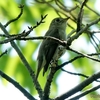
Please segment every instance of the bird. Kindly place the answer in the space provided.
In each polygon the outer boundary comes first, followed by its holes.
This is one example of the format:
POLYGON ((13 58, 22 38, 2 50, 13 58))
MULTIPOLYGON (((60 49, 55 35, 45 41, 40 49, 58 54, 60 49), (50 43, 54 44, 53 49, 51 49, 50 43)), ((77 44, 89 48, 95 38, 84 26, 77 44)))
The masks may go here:
MULTIPOLYGON (((50 62, 54 61, 52 60, 57 61, 65 52, 65 51, 64 47, 60 45, 54 41, 50 39, 44 39, 41 44, 39 48, 37 59, 38 63, 36 75, 36 79, 37 79, 42 68, 43 68, 43 77, 44 75, 47 70, 49 66, 50 62)), ((48 30, 45 35, 46 36, 50 36, 61 40, 66 41, 67 37, 66 32, 65 32, 67 24, 67 19, 68 21, 69 17, 65 18, 57 17, 58 18, 54 18, 51 22, 48 30)))

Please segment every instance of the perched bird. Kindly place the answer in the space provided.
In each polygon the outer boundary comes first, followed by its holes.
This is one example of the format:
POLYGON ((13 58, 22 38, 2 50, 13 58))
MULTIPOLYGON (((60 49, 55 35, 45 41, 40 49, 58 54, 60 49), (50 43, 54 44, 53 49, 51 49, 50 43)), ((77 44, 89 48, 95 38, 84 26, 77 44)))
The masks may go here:
MULTIPOLYGON (((66 50, 62 48, 65 48, 54 41, 52 40, 44 39, 41 44, 39 50, 37 59, 38 61, 38 65, 37 69, 36 78, 37 79, 40 72, 43 67, 43 77, 44 75, 47 70, 49 65, 52 60, 58 60, 62 55, 65 51, 66 50)), ((66 41, 66 31, 65 33, 67 23, 66 23, 69 18, 70 17, 66 18, 59 18, 61 17, 53 19, 50 25, 48 30, 45 35, 46 36, 51 36, 56 38, 62 40, 66 41)))

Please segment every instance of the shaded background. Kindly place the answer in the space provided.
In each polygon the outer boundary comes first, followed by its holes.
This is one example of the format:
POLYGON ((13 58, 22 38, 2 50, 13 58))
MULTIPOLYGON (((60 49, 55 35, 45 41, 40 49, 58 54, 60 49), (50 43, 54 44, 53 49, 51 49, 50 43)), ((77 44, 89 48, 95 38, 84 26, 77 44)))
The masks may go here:
MULTIPOLYGON (((52 19, 58 16, 54 9, 45 4, 41 4, 37 3, 33 0, 3 0, 1 1, 0 2, 0 21, 3 25, 4 24, 11 19, 15 18, 19 13, 20 9, 18 8, 19 4, 24 4, 24 12, 20 19, 13 23, 8 26, 7 29, 9 32, 9 34, 18 34, 22 32, 24 30, 28 30, 28 26, 34 26, 39 19, 40 21, 41 15, 49 14, 48 15, 45 20, 45 23, 40 25, 31 32, 30 36, 43 36, 47 30, 52 19)), ((1 45, 0 46, 0 54, 6 50, 8 51, 7 55, 4 55, 4 56, 0 58, 0 70, 1 70, 8 75, 17 81, 33 95, 36 95, 37 93, 34 87, 33 83, 27 70, 24 66, 17 54, 14 50, 10 45, 9 43, 1 45)), ((85 78, 77 76, 70 75, 66 73, 59 70, 55 75, 54 78, 51 89, 51 97, 54 97, 63 93, 75 86, 79 83, 85 79, 85 78)), ((31 41, 16 41, 16 43, 22 51, 24 55, 34 71, 36 72, 36 66, 37 62, 36 61, 38 50, 39 45, 41 42, 41 40, 35 40, 31 41)), ((83 59, 79 59, 70 64, 67 65, 63 68, 65 69, 72 72, 78 72, 82 73, 86 75, 90 75, 90 76, 99 70, 99 63, 97 63, 88 59, 84 58, 83 59)), ((75 40, 71 46, 74 49, 80 51, 84 53, 91 53, 95 52, 95 49, 91 43, 89 37, 85 34, 81 35, 77 40, 75 40)), ((89 11, 88 9, 84 8, 85 10, 83 18, 83 23, 86 24, 98 18, 95 13, 89 11)), ((9 87, 10 85, 10 88, 14 88, 10 84, 8 87, 8 82, 1 78, 0 76, 0 88, 2 88, 2 84, 6 87, 4 92, 1 91, 0 94, 2 92, 3 100, 6 100, 4 96, 3 97, 3 93, 4 93, 6 97, 9 91, 11 93, 11 97, 14 92, 15 90, 10 91, 9 87), (8 88, 8 92, 5 92, 7 88, 8 88)), ((99 4, 99 0, 89 0, 88 5, 89 6, 99 13, 100 13, 100 9, 98 5, 99 4)), ((63 62, 67 61, 77 55, 76 54, 68 51, 67 51, 65 55, 63 56, 59 62, 59 64, 63 63, 63 62)), ((61 0, 64 4, 70 8, 74 7, 77 3, 76 0, 61 0)), ((48 74, 47 72, 44 78, 42 75, 42 70, 39 76, 39 81, 43 89, 46 78, 48 74)), ((94 31, 99 30, 100 26, 98 22, 98 25, 94 25, 89 29, 94 31)), ((91 94, 87 95, 88 96, 82 99, 86 100, 93 100, 95 99, 91 97, 91 94)), ((77 15, 79 11, 79 9, 77 9, 71 13, 77 17, 77 15)), ((71 25, 75 28, 76 28, 76 24, 72 21, 70 20, 67 22, 72 24, 71 25)), ((68 26, 66 32, 67 34, 71 32, 72 29, 68 26)), ((86 88, 87 89, 97 84, 93 83, 86 88)), ((14 99, 15 100, 19 100, 17 95, 14 99)), ((56 7, 56 3, 51 3, 52 5, 56 7)), ((0 41, 4 38, 0 37, 0 41)), ((95 36, 100 37, 98 33, 97 35, 95 36)), ((2 32, 0 29, 0 34, 2 34, 2 32)), ((100 96, 99 92, 97 90, 97 94, 99 94, 100 96)), ((13 100, 13 99, 14 98, 10 98, 10 100, 13 100)), ((63 14, 62 17, 66 17, 63 14)), ((95 94, 96 92, 92 93, 95 94)), ((81 1, 83 0, 78 0, 81 1)))

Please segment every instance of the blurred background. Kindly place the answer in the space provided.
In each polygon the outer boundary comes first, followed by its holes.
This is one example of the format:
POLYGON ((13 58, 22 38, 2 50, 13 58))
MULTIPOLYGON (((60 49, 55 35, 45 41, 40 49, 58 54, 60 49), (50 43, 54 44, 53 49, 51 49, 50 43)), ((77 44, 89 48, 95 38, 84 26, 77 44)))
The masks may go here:
MULTIPOLYGON (((37 21, 40 21, 41 17, 41 15, 45 15, 48 14, 48 15, 45 19, 45 23, 42 24, 33 30, 29 36, 43 36, 48 29, 50 23, 53 18, 58 17, 59 15, 58 10, 59 12, 61 10, 60 14, 60 16, 65 17, 66 17, 63 13, 70 16, 70 12, 66 12, 66 13, 59 8, 55 3, 56 2, 49 2, 51 6, 50 6, 46 3, 41 3, 37 2, 34 0, 4 0, 0 1, 0 21, 3 25, 8 21, 14 18, 19 14, 20 10, 19 7, 18 9, 19 4, 24 4, 24 11, 20 19, 10 24, 6 29, 8 30, 9 34, 18 34, 22 32, 24 30, 28 30, 28 26, 35 26, 37 21), (54 9, 55 7, 58 11, 55 10, 54 9)), ((5 43, 7 44, 1 44, 0 47, 0 54, 4 52, 6 50, 8 51, 6 55, 2 56, 0 59, 0 70, 2 71, 15 80, 30 93, 35 97, 38 98, 37 92, 34 87, 34 85, 30 76, 27 70, 21 61, 15 50, 11 47, 10 43, 5 43)), ((60 70, 55 74, 52 84, 50 97, 55 97, 64 93, 74 87, 85 79, 85 78, 68 74, 69 73, 67 73, 60 70)), ((28 41, 15 41, 18 46, 23 53, 33 70, 36 72, 37 59, 38 49, 41 42, 41 40, 32 40, 28 41)), ((90 76, 98 71, 99 71, 99 63, 93 61, 86 58, 82 58, 75 61, 74 62, 63 67, 64 69, 72 72, 81 73, 90 76)), ((17 89, 16 88, 1 77, 0 78, 0 100, 27 100, 27 98, 17 89)), ((87 34, 84 33, 76 40, 72 43, 71 48, 87 54, 87 53, 91 54, 96 52, 96 49, 91 42, 90 39, 87 34)), ((98 18, 99 18, 100 10, 100 0, 89 0, 87 4, 88 6, 98 13, 99 14, 93 13, 95 12, 91 11, 86 7, 84 9, 83 22, 81 22, 85 25, 93 21, 98 18)), ((77 4, 80 8, 80 3, 78 3, 84 1, 82 0, 58 0, 63 4, 69 9, 74 8, 77 4)), ((66 51, 66 52, 59 61, 59 64, 69 60, 74 57, 78 55, 74 53, 69 51, 66 51)), ((66 29, 66 34, 68 34, 74 29, 76 29, 76 24, 73 20, 68 20, 69 25, 71 24, 72 27, 68 26, 66 29)), ((48 75, 48 72, 43 78, 42 74, 42 70, 41 72, 38 79, 43 89, 44 85, 48 75)), ((87 95, 87 96, 80 99, 81 100, 94 100, 91 95, 97 94, 100 95, 100 91, 99 90, 97 91, 92 93, 87 95)), ((88 30, 93 31, 99 31, 100 25, 99 26, 100 23, 96 24, 98 25, 94 25, 88 30)), ((79 7, 71 12, 71 14, 77 18, 78 13, 79 11, 79 7)), ((97 85, 97 82, 94 82, 85 89, 87 89, 97 85)), ((95 36, 99 38, 100 36, 97 32, 95 36)), ((4 34, 3 33, 0 28, 0 34, 4 34)), ((5 38, 0 37, 0 41, 4 39, 5 38)), ((99 41, 95 39, 98 45, 99 41)), ((99 100, 99 98, 96 98, 96 100, 99 100)))

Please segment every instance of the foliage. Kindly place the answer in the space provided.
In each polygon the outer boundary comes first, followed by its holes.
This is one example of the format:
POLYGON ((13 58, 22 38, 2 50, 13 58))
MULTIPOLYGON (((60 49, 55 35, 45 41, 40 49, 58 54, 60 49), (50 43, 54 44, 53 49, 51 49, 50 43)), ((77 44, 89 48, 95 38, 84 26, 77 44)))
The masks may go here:
MULTIPOLYGON (((79 1, 74 0, 70 0, 71 4, 72 5, 68 5, 65 0, 51 0, 47 1, 37 0, 32 1, 24 0, 16 1, 6 0, 6 4, 5 1, 0 1, 0 21, 3 25, 8 21, 19 15, 20 9, 18 8, 19 4, 24 4, 24 10, 22 16, 17 20, 10 24, 7 28, 7 31, 8 29, 10 35, 17 35, 21 33, 23 33, 30 29, 29 27, 36 25, 41 19, 41 15, 45 15, 48 14, 48 16, 44 19, 45 23, 40 24, 38 27, 34 28, 32 32, 30 33, 28 37, 43 36, 47 29, 52 19, 58 16, 66 17, 70 16, 70 20, 68 22, 68 26, 66 31, 70 37, 74 36, 77 31, 73 32, 71 31, 77 29, 81 30, 85 25, 90 23, 94 21, 95 19, 99 18, 99 15, 94 6, 95 1, 91 0, 87 1, 86 5, 84 5, 84 12, 82 8, 82 20, 78 20, 79 15, 78 15, 81 8, 81 3, 82 5, 83 0, 77 0, 79 1), (77 20, 82 21, 82 25, 81 28, 79 24, 78 24, 77 20), (90 7, 91 8, 93 9, 91 11, 90 7), (66 7, 64 5, 65 3, 66 7), (70 33, 72 32, 73 34, 70 33)), ((23 87, 28 88, 31 94, 36 94, 35 86, 33 86, 33 83, 30 74, 24 66, 19 57, 15 51, 10 45, 9 43, 5 43, 0 45, 0 53, 2 53, 6 50, 7 50, 7 54, 2 56, 0 59, 0 70, 1 70, 8 75, 13 78, 23 86, 23 87)), ((73 42, 72 40, 72 43, 71 48, 80 52, 83 54, 85 54, 98 53, 99 49, 98 47, 97 49, 98 43, 97 45, 98 40, 96 43, 92 39, 98 34, 95 35, 98 31, 94 30, 95 28, 99 30, 100 24, 99 26, 100 23, 92 24, 90 28, 89 26, 85 31, 83 31, 81 36, 76 38, 77 39, 73 42), (86 42, 85 46, 82 46, 85 44, 82 42, 86 42), (91 42, 92 40, 92 45, 94 43, 91 47, 91 42)), ((37 49, 41 41, 39 40, 33 40, 25 41, 15 40, 16 43, 24 55, 34 72, 36 69, 36 65, 37 49)), ((77 72, 80 72, 88 76, 90 76, 95 73, 99 69, 99 65, 96 61, 88 59, 88 57, 86 58, 81 58, 72 62, 72 64, 77 72)), ((51 91, 55 91, 51 93, 51 97, 54 97, 58 94, 52 95, 58 91, 56 79, 60 76, 61 71, 59 70, 56 74, 52 83, 52 87, 51 91)), ((80 55, 76 53, 69 50, 68 49, 67 53, 69 56, 69 58, 65 57, 65 60, 60 60, 60 64, 73 58, 80 55)), ((47 77, 49 72, 43 77, 41 72, 38 80, 43 88, 47 79, 45 78, 47 77)), ((85 79, 82 77, 80 77, 80 81, 82 81, 85 79)), ((4 37, 0 37, 2 41, 3 40, 5 39, 4 37)), ((92 83, 88 88, 92 87, 93 85, 92 83)), ((3 34, 1 30, 0 29, 0 34, 3 34)), ((99 59, 99 55, 95 57, 99 59)), ((90 99, 91 100, 95 99, 93 97, 93 99, 89 97, 90 99)), ((4 80, 1 81, 5 82, 4 80)))

